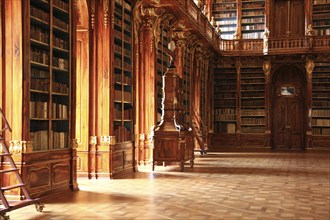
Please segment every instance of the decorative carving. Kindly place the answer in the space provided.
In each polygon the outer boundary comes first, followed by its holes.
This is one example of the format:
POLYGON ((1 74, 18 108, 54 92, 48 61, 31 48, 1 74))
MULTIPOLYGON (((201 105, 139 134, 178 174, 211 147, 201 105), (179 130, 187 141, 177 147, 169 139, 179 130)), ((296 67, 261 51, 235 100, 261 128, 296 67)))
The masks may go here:
POLYGON ((97 143, 97 136, 90 136, 89 143, 89 144, 94 145, 98 144, 97 143))
POLYGON ((266 55, 268 54, 268 41, 270 32, 266 26, 265 29, 263 39, 263 54, 266 55))
POLYGON ((265 76, 266 83, 269 83, 270 81, 270 76, 271 66, 271 62, 269 60, 265 60, 262 67, 263 67, 263 69, 265 76))
POLYGON ((313 28, 311 24, 309 24, 306 31, 306 35, 309 36, 313 36, 313 28))
POLYGON ((91 11, 91 29, 94 29, 95 21, 95 10, 92 6, 91 11))
POLYGON ((106 29, 108 26, 108 19, 109 13, 108 15, 109 11, 109 0, 103 0, 103 7, 104 21, 104 25, 106 29))
POLYGON ((72 149, 77 149, 79 145, 78 139, 71 139, 71 141, 70 145, 72 149))
POLYGON ((314 62, 311 58, 307 57, 306 62, 306 66, 305 64, 307 75, 308 81, 311 82, 312 80, 312 74, 315 66, 314 62))
MULTIPOLYGON (((12 140, 13 141, 9 141, 10 146, 9 147, 9 151, 11 154, 15 154, 28 153, 32 152, 32 148, 31 143, 30 141, 26 141, 12 140)), ((3 150, 2 148, 1 151, 3 150)))

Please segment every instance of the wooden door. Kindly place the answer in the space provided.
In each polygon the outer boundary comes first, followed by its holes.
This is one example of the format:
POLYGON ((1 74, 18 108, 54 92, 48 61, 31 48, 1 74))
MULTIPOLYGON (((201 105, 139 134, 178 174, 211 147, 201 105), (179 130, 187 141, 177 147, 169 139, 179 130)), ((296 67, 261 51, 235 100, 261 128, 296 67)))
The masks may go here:
POLYGON ((274 107, 273 121, 274 129, 274 148, 293 149, 295 148, 298 149, 303 147, 303 127, 302 120, 303 116, 302 111, 303 110, 302 106, 302 102, 298 96, 284 97, 286 96, 281 96, 276 99, 274 107))
POLYGON ((271 23, 272 27, 271 36, 276 37, 291 37, 304 36, 305 24, 304 5, 304 1, 300 0, 273 0, 274 10, 272 20, 273 22, 271 23))
POLYGON ((273 83, 273 111, 272 115, 273 139, 273 148, 290 149, 301 149, 305 147, 304 138, 304 134, 306 117, 306 113, 304 105, 304 78, 302 73, 300 73, 298 69, 287 66, 280 69, 275 75, 273 83))

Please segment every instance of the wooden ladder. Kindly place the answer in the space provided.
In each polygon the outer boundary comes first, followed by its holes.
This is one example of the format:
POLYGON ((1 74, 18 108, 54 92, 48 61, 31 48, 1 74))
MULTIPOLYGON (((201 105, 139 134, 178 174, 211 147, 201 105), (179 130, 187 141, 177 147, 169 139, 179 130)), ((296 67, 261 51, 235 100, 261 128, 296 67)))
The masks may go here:
POLYGON ((28 205, 35 204, 37 211, 42 212, 43 208, 44 208, 44 204, 40 203, 38 199, 32 199, 29 194, 22 180, 19 170, 16 165, 6 145, 4 132, 8 129, 11 133, 11 128, 8 123, 8 122, 4 116, 2 109, 0 107, 0 113, 2 117, 2 120, 5 125, 5 127, 0 130, 0 149, 1 163, 2 163, 4 159, 10 164, 10 168, 3 169, 3 163, 0 168, 0 178, 4 179, 3 178, 3 174, 8 173, 14 173, 18 183, 13 185, 3 186, 1 184, 0 193, 0 220, 4 219, 5 220, 9 219, 9 216, 6 215, 6 213, 19 208, 24 207, 28 205), (21 200, 8 201, 5 192, 16 188, 20 188, 22 193, 21 200))

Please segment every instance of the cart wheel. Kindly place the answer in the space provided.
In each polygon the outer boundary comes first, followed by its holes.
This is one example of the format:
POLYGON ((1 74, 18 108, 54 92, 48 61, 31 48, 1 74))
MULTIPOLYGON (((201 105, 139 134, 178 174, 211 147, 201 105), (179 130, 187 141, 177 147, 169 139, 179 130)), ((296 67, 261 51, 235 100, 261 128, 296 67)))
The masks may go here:
POLYGON ((45 206, 43 203, 36 203, 35 205, 36 209, 38 212, 42 212, 45 206))

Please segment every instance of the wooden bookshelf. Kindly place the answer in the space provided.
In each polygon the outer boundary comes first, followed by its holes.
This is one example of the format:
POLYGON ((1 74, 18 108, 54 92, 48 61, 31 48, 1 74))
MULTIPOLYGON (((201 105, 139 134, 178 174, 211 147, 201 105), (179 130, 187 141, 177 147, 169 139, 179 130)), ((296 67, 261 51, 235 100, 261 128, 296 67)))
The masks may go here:
POLYGON ((160 122, 161 118, 162 111, 162 107, 163 91, 162 90, 163 78, 162 78, 167 69, 169 65, 169 57, 166 53, 168 47, 169 39, 169 35, 168 31, 164 28, 162 27, 160 31, 160 38, 158 43, 157 52, 157 60, 156 69, 157 73, 156 78, 156 87, 157 95, 156 100, 155 100, 157 104, 156 107, 156 114, 157 124, 160 122))
POLYGON ((318 136, 329 137, 330 135, 330 77, 330 63, 315 63, 315 66, 312 79, 312 131, 313 135, 318 136))
POLYGON ((132 54, 132 10, 131 1, 127 0, 116 0, 114 6, 114 24, 113 28, 114 36, 114 69, 113 73, 114 81, 114 108, 115 112, 113 121, 114 125, 114 134, 117 143, 121 143, 133 140, 133 93, 132 54))
POLYGON ((70 0, 25 0, 22 5, 24 17, 23 34, 24 67, 23 71, 24 79, 24 90, 23 111, 26 113, 23 122, 23 139, 31 143, 31 149, 33 153, 27 152, 23 155, 22 160, 24 164, 22 167, 23 178, 28 187, 29 191, 33 197, 58 189, 69 188, 73 186, 73 178, 71 171, 73 168, 71 155, 72 153, 70 144, 71 110, 71 100, 70 96, 71 90, 72 24, 72 8, 70 0), (36 176, 43 178, 32 178, 36 176))
POLYGON ((236 91, 237 83, 237 77, 236 68, 233 64, 228 66, 215 69, 214 80, 214 134, 236 134, 237 118, 237 109, 236 111, 237 105, 236 101, 237 99, 237 89, 236 91))
POLYGON ((315 35, 330 35, 330 0, 313 0, 313 11, 312 15, 314 32, 315 35))
POLYGON ((242 133, 265 133, 265 80, 263 71, 260 66, 242 66, 241 69, 240 87, 241 119, 240 117, 241 122, 240 124, 242 133))
POLYGON ((212 6, 212 15, 216 21, 217 25, 220 25, 221 34, 221 38, 226 39, 234 39, 234 35, 236 31, 237 27, 237 1, 235 0, 214 0, 212 6))
POLYGON ((242 0, 242 13, 241 17, 242 37, 244 39, 259 39, 263 37, 263 34, 265 26, 265 0, 242 0))

